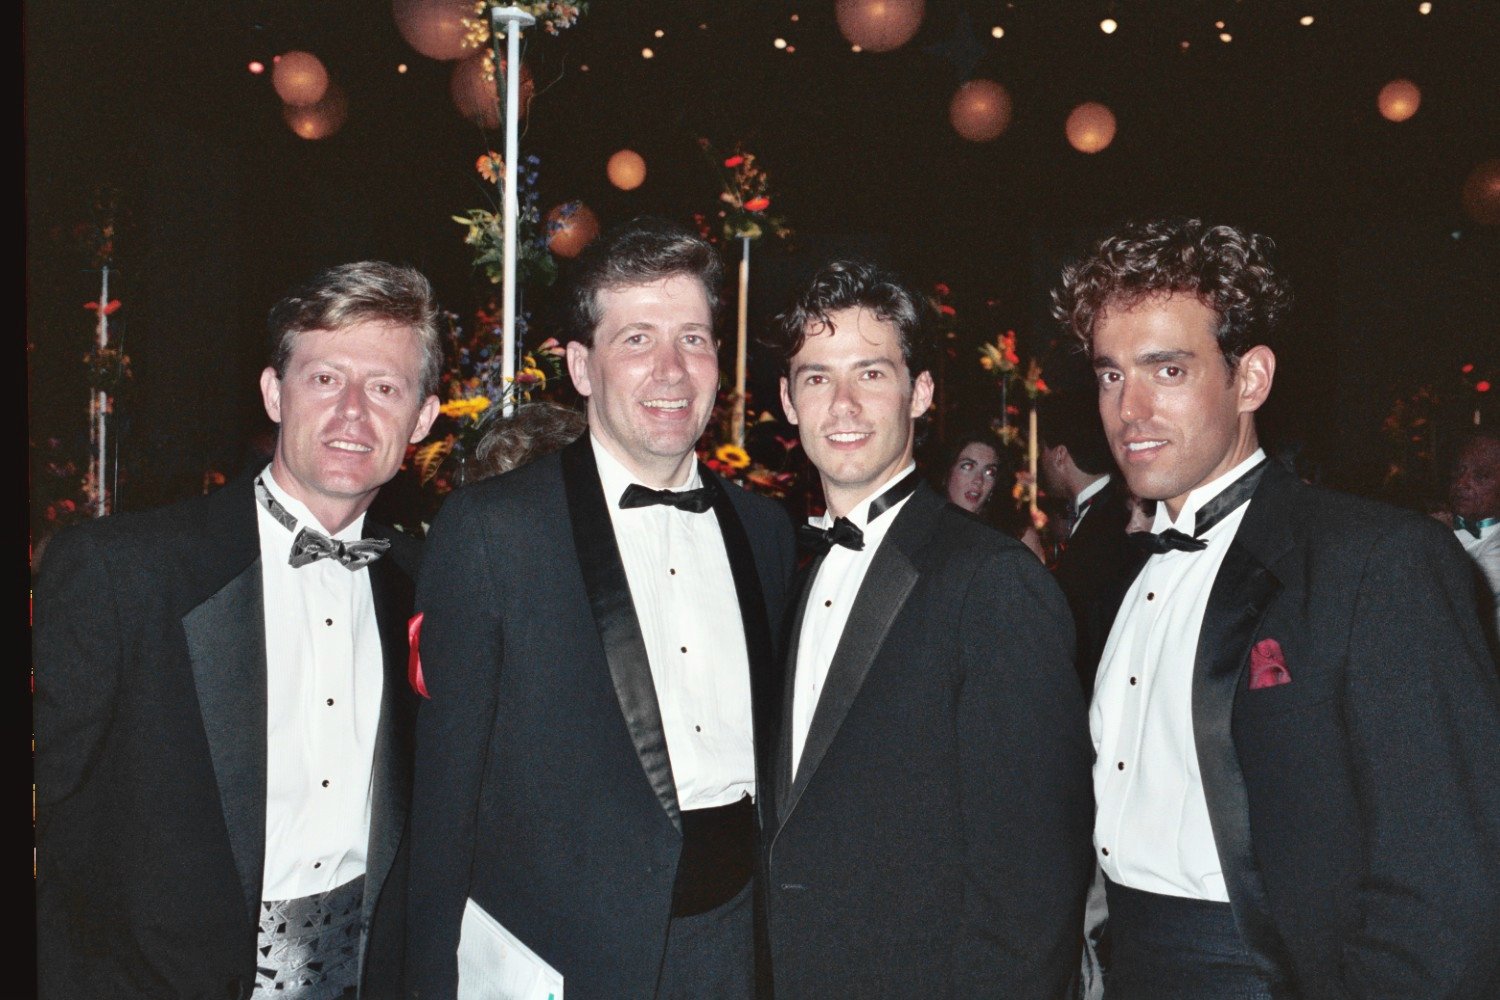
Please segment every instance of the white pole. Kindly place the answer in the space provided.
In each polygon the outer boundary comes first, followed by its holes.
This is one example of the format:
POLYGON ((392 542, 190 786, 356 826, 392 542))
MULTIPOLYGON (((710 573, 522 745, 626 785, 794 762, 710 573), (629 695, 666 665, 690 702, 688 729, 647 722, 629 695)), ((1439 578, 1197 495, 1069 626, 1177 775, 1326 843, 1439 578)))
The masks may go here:
POLYGON ((748 295, 750 252, 751 241, 749 237, 742 237, 742 256, 739 268, 739 292, 737 318, 736 374, 732 434, 735 443, 743 449, 745 441, 747 344, 748 330, 748 295))
MULTIPOLYGON (((107 478, 107 415, 109 398, 107 392, 102 389, 95 389, 92 400, 93 420, 93 434, 95 450, 92 460, 96 494, 95 517, 103 517, 109 513, 107 478)), ((102 360, 102 353, 108 345, 109 266, 105 264, 102 269, 96 328, 96 342, 102 360)))
POLYGON ((518 182, 520 43, 522 28, 535 24, 535 17, 515 7, 491 8, 491 32, 497 54, 500 28, 505 25, 507 48, 504 89, 505 165, 502 195, 503 246, 502 345, 502 377, 509 388, 503 405, 502 416, 510 417, 514 408, 514 379, 517 353, 516 332, 516 235, 519 211, 518 182))

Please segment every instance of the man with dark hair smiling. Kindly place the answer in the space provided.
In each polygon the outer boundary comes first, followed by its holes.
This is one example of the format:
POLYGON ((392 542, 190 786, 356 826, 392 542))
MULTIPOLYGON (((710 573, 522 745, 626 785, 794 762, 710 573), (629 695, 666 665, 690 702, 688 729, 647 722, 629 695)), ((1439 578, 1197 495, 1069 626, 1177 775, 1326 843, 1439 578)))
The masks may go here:
POLYGON ((1101 660, 1090 717, 1095 749, 1095 856, 1107 879, 1109 963, 1103 984, 1110 1000, 1166 1000, 1494 996, 1500 986, 1500 785, 1495 774, 1500 737, 1500 698, 1462 551, 1432 519, 1305 485, 1264 455, 1254 417, 1270 392, 1277 361, 1270 345, 1291 301, 1267 238, 1194 220, 1161 220, 1126 227, 1064 270, 1053 311, 1087 346, 1098 378, 1100 414, 1116 461, 1137 496, 1160 501, 1152 532, 1140 535, 1149 554, 1120 602, 1101 660))
POLYGON ((1019 543, 966 516, 920 481, 912 456, 915 425, 930 405, 934 383, 924 360, 932 339, 928 303, 893 276, 861 262, 842 261, 821 268, 777 323, 773 345, 782 361, 781 401, 822 481, 828 513, 804 529, 817 554, 805 575, 792 627, 775 774, 775 822, 767 828, 768 907, 777 997, 1059 997, 1076 965, 1082 899, 1088 876, 1088 752, 1082 700, 1071 667, 1072 636, 1067 607, 1042 565, 1019 543))

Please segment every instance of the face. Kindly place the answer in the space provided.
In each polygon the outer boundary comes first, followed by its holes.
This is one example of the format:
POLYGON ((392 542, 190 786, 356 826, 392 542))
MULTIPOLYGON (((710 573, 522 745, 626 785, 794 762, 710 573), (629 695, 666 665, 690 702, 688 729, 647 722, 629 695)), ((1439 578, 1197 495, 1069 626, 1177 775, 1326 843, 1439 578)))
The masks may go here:
POLYGON ((999 471, 999 456, 994 448, 980 442, 969 442, 959 453, 949 471, 946 490, 949 501, 971 512, 977 512, 987 503, 994 489, 999 471))
POLYGON ((679 483, 691 465, 694 448, 712 412, 719 376, 717 351, 712 332, 712 314, 702 282, 690 275, 674 275, 658 282, 602 291, 596 295, 601 321, 594 332, 592 348, 576 341, 567 346, 569 372, 580 393, 586 396, 590 430, 608 450, 647 485, 660 489, 679 483))
POLYGON ((1477 520, 1500 515, 1500 442, 1480 437, 1469 443, 1458 456, 1450 489, 1450 505, 1454 513, 1468 519, 1477 520))
POLYGON ((790 421, 799 427, 802 446, 821 475, 829 510, 841 515, 877 490, 912 460, 915 419, 930 406, 933 388, 930 373, 922 372, 913 381, 901 354, 899 330, 894 323, 878 319, 870 310, 858 306, 830 313, 826 326, 809 329, 803 346, 789 364, 789 375, 781 380, 781 399, 790 421))
POLYGON ((329 531, 339 531, 368 507, 379 488, 392 478, 400 466, 407 445, 425 437, 438 411, 438 398, 419 394, 423 356, 416 333, 407 328, 367 321, 339 331, 308 331, 297 336, 282 378, 268 367, 260 377, 264 404, 269 417, 280 425, 271 469, 276 480, 290 495, 307 505, 329 531))
POLYGON ((1172 295, 1143 301, 1131 310, 1107 310, 1096 324, 1092 347, 1093 364, 1098 378, 1101 418, 1115 459, 1133 492, 1143 498, 1165 501, 1174 518, 1191 491, 1218 478, 1252 454, 1258 446, 1253 415, 1269 394, 1276 361, 1264 344, 1248 350, 1231 373, 1216 341, 1217 315, 1192 295, 1172 295))

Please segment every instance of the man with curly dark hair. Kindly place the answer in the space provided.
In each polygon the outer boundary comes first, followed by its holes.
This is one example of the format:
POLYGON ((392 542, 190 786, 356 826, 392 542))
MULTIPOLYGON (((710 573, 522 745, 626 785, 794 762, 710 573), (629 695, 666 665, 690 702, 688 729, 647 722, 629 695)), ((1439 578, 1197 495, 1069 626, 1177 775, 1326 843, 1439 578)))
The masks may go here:
POLYGON ((1271 345, 1291 299, 1267 238, 1195 220, 1160 220, 1125 227, 1065 270, 1053 311, 1086 345, 1098 378, 1100 412, 1112 452, 1133 492, 1159 505, 1142 564, 1116 602, 1089 713, 1095 749, 1095 853, 1107 881, 1109 916, 1105 989, 1109 999, 1421 997, 1493 996, 1500 985, 1500 784, 1494 780, 1500 737, 1500 697, 1461 548, 1432 519, 1305 485, 1264 456, 1254 418, 1270 391, 1277 363, 1271 345))

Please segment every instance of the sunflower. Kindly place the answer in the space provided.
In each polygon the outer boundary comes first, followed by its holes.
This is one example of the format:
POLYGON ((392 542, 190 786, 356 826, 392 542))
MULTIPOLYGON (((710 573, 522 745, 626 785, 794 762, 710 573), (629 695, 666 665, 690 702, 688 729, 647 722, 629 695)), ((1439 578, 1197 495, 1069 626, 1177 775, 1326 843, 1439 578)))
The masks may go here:
POLYGON ((714 458, 733 470, 740 470, 746 468, 750 465, 750 457, 744 449, 734 444, 723 444, 715 452, 714 458))

